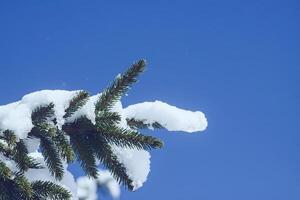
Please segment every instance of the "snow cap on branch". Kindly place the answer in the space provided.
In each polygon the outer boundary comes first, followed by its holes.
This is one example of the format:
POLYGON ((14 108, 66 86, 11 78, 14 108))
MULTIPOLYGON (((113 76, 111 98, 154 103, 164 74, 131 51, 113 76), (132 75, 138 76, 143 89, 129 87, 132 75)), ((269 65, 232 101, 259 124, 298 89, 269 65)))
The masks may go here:
POLYGON ((190 132, 204 131, 207 127, 208 123, 204 113, 198 111, 194 112, 186 110, 184 110, 160 101, 153 102, 147 102, 131 105, 124 109, 124 115, 126 115, 126 118, 140 120, 147 124, 153 124, 156 122, 160 124, 163 127, 170 131, 182 131, 192 133, 190 132))

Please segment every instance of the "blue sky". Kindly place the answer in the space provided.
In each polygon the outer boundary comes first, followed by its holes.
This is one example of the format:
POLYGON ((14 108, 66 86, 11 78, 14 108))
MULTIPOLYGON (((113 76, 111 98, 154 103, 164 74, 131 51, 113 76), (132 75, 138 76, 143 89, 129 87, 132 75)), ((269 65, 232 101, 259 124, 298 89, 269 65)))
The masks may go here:
MULTIPOLYGON (((125 106, 133 103, 158 99, 183 108, 205 112, 209 121, 209 128, 202 134, 169 133, 164 131, 150 133, 165 140, 165 149, 152 152, 152 168, 148 181, 143 188, 134 193, 123 191, 122 200, 172 199, 176 200, 197 199, 210 200, 258 200, 300 200, 300 133, 299 129, 300 101, 300 37, 300 5, 299 1, 193 1, 189 0, 181 1, 44 1, 30 0, 28 1, 0 1, 0 87, 1 93, 0 104, 5 104, 19 99, 26 93, 43 89, 84 89, 94 93, 104 89, 116 74, 123 71, 134 61, 140 58, 146 58, 149 63, 148 70, 124 100, 125 106)), ((78 176, 82 172, 73 169, 78 176)))

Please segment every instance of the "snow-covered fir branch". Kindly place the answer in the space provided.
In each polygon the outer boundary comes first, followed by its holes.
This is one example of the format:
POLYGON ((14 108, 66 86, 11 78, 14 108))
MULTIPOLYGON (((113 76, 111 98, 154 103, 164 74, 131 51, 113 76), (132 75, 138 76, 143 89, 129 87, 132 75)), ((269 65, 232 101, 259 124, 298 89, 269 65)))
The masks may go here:
MULTIPOLYGON (((120 98, 128 89, 145 67, 145 62, 142 60, 136 63, 123 74, 117 77, 111 86, 101 93, 91 96, 85 91, 44 90, 25 95, 20 101, 5 105, 0 107, 0 185, 11 184, 16 185, 18 195, 33 199, 39 195, 54 199, 68 199, 67 190, 73 199, 84 198, 84 191, 93 190, 92 195, 97 184, 103 184, 105 178, 112 174, 111 184, 115 185, 116 181, 131 190, 136 190, 144 185, 150 170, 150 155, 149 150, 155 148, 161 148, 163 143, 157 138, 142 135, 139 130, 143 128, 153 129, 158 128, 164 128, 170 131, 196 132, 205 130, 207 126, 207 121, 204 114, 199 111, 194 112, 178 108, 159 101, 139 103, 123 108, 120 98), (72 174, 67 167, 76 158, 89 178, 80 178, 77 184, 72 174), (44 194, 37 193, 52 182, 51 189, 44 194), (26 183, 26 188, 19 186, 17 178, 21 177, 26 183), (107 168, 109 171, 98 171, 98 163, 107 168), (23 143, 23 149, 24 159, 21 159, 19 150, 23 143), (66 195, 64 196, 54 196, 57 191, 66 195), (22 162, 25 167, 20 169, 22 162)), ((0 194, 0 199, 10 192, 7 186, 0 194)), ((107 186, 109 190, 117 196, 116 190, 107 186)))

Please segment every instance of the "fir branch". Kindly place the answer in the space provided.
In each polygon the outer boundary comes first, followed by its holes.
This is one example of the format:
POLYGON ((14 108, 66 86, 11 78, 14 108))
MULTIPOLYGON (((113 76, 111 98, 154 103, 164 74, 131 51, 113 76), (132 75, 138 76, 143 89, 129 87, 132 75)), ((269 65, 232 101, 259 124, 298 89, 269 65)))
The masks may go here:
POLYGON ((13 153, 13 148, 15 144, 16 140, 15 136, 13 132, 14 131, 9 130, 5 130, 4 132, 3 130, 3 135, 0 136, 1 141, 0 142, 0 151, 3 155, 7 157, 11 157, 13 153))
POLYGON ((23 140, 20 139, 20 141, 16 143, 15 150, 15 154, 16 160, 20 160, 18 158, 22 159, 20 158, 22 157, 26 157, 28 153, 28 150, 23 140))
POLYGON ((53 140, 57 147, 61 157, 67 161, 69 163, 73 161, 74 159, 74 153, 72 148, 70 144, 69 143, 68 139, 66 138, 65 134, 62 130, 58 130, 57 128, 56 134, 53 138, 53 140))
POLYGON ((36 182, 32 182, 31 185, 34 195, 34 200, 48 199, 55 200, 70 200, 71 198, 71 193, 67 190, 61 186, 60 186, 49 181, 34 181, 36 182))
POLYGON ((16 163, 18 168, 23 172, 29 169, 29 168, 33 168, 37 169, 41 168, 40 164, 38 163, 32 158, 28 156, 28 151, 26 146, 23 140, 20 140, 20 141, 16 143, 16 145, 14 149, 14 154, 12 158, 16 163))
POLYGON ((1 136, 3 140, 4 139, 7 143, 10 148, 11 146, 12 148, 13 144, 14 146, 17 140, 17 138, 13 131, 9 130, 5 130, 4 132, 3 130, 3 136, 1 136))
POLYGON ((68 118, 72 116, 72 114, 73 114, 84 105, 87 101, 89 97, 89 95, 88 93, 84 91, 80 91, 70 102, 68 107, 65 111, 65 115, 62 117, 67 118, 68 118))
POLYGON ((32 196, 32 191, 33 193, 32 188, 30 183, 26 178, 26 177, 22 175, 19 175, 14 178, 15 185, 16 184, 19 191, 20 192, 18 192, 21 198, 24 199, 30 199, 32 196))
POLYGON ((35 126, 46 121, 49 118, 53 117, 54 113, 54 105, 55 104, 51 103, 45 106, 40 106, 38 107, 33 111, 31 116, 33 125, 35 125, 35 126))
POLYGON ((136 82, 137 80, 138 75, 144 71, 146 66, 146 64, 145 60, 140 60, 132 65, 125 73, 121 75, 116 77, 112 84, 106 89, 104 91, 96 103, 95 108, 95 113, 97 113, 101 111, 108 110, 119 100, 120 100, 121 96, 125 94, 132 84, 136 82))
POLYGON ((104 139, 107 143, 112 143, 118 146, 123 147, 142 149, 161 148, 163 147, 163 142, 160 140, 154 137, 150 136, 145 136, 136 131, 130 130, 116 126, 117 125, 111 125, 109 126, 97 126, 99 132, 98 132, 104 139))
POLYGON ((40 148, 50 172, 56 179, 61 180, 63 176, 64 172, 64 171, 61 158, 55 143, 54 142, 53 138, 55 137, 57 129, 46 123, 47 119, 53 117, 54 113, 54 105, 55 104, 51 103, 46 106, 40 106, 38 107, 33 111, 31 116, 34 127, 28 135, 36 137, 40 139, 40 148))
POLYGON ((1 186, 0 194, 1 200, 30 200, 31 195, 30 191, 31 192, 30 188, 26 187, 28 185, 23 181, 15 179, 11 180, 0 180, 0 188, 1 186))
POLYGON ((129 177, 126 172, 127 171, 125 167, 122 163, 119 162, 117 157, 113 152, 109 144, 102 140, 102 138, 95 134, 93 136, 92 145, 96 154, 97 157, 101 162, 111 173, 114 177, 119 183, 124 185, 127 188, 132 191, 133 190, 133 186, 131 185, 132 181, 129 177))
POLYGON ((0 162, 0 189, 1 187, 0 194, 0 199, 7 200, 5 199, 20 200, 26 200, 30 198, 31 194, 31 188, 29 183, 25 177, 21 175, 13 175, 12 171, 1 161, 0 162))
POLYGON ((98 170, 97 169, 95 154, 92 148, 90 142, 91 144, 90 138, 88 134, 80 133, 75 133, 70 135, 70 141, 74 151, 77 157, 78 162, 79 161, 82 168, 89 177, 91 177, 96 178, 98 170))
POLYGON ((52 138, 55 130, 48 127, 50 126, 46 124, 41 124, 40 126, 36 127, 34 127, 28 135, 33 136, 40 139, 40 148, 50 172, 56 179, 61 180, 63 176, 64 172, 64 171, 61 158, 57 148, 52 138))
MULTIPOLYGON (((75 154, 82 167, 88 176, 96 178, 98 174, 96 159, 99 159, 110 171, 117 181, 122 184, 130 190, 133 190, 132 181, 128 174, 125 166, 118 159, 111 146, 114 145, 121 147, 140 149, 144 149, 161 148, 163 145, 162 141, 154 137, 142 135, 137 131, 118 127, 117 125, 121 120, 121 116, 116 112, 111 112, 112 108, 128 90, 133 83, 137 82, 138 77, 145 69, 146 64, 144 60, 140 60, 132 65, 126 72, 116 77, 112 84, 100 95, 95 105, 96 125, 92 123, 88 118, 82 117, 71 123, 64 124, 61 131, 56 126, 57 122, 54 110, 54 104, 50 103, 47 105, 37 107, 31 114, 32 122, 34 126, 28 135, 30 137, 35 137, 40 139, 40 148, 50 172, 56 179, 61 180, 64 173, 62 158, 69 162, 73 161, 75 154)), ((4 131, 0 130, 0 152, 9 159, 15 161, 20 171, 13 173, 0 159, 0 199, 34 200, 49 199, 71 199, 71 195, 69 191, 64 188, 49 181, 37 181, 29 183, 23 173, 30 168, 40 168, 39 164, 35 163, 34 159, 28 156, 28 151, 23 140, 18 140, 15 134, 9 130, 4 131)), ((77 111, 85 105, 90 95, 84 91, 80 91, 70 100, 69 105, 65 110, 64 119, 70 118, 77 111)), ((134 129, 145 128, 163 128, 162 125, 156 122, 152 124, 146 123, 142 120, 126 119, 129 126, 134 129)))
POLYGON ((82 168, 89 177, 97 178, 97 170, 95 154, 92 149, 90 143, 90 138, 89 133, 94 129, 92 124, 90 120, 83 116, 82 116, 72 123, 68 123, 64 125, 63 126, 62 128, 66 134, 70 136, 70 143, 76 156, 78 161, 79 161, 82 168))
POLYGON ((0 160, 0 177, 2 180, 6 180, 11 178, 12 174, 12 171, 8 168, 10 167, 7 167, 5 163, 0 160))
POLYGON ((116 112, 102 111, 98 113, 96 117, 96 122, 97 126, 108 126, 119 123, 121 120, 121 116, 116 112))
POLYGON ((39 138, 41 139, 40 145, 41 151, 45 159, 45 161, 51 173, 56 179, 61 180, 63 176, 64 172, 63 166, 59 154, 55 145, 51 139, 52 138, 47 136, 43 136, 39 138))
POLYGON ((126 120, 129 127, 133 129, 160 129, 164 128, 161 124, 157 122, 151 123, 146 123, 145 120, 139 120, 132 118, 128 119, 128 117, 126 120))
POLYGON ((28 151, 26 146, 23 140, 21 138, 17 143, 17 138, 13 131, 9 130, 5 130, 3 133, 3 136, 1 136, 2 140, 3 138, 7 144, 7 145, 2 144, 4 143, 0 143, 0 152, 2 152, 4 156, 15 161, 16 162, 16 166, 23 172, 30 168, 40 168, 40 167, 39 163, 35 162, 34 159, 28 156, 28 151))
POLYGON ((94 129, 94 126, 92 122, 85 116, 82 116, 78 118, 73 122, 71 123, 66 123, 62 126, 62 130, 67 134, 71 136, 73 133, 83 131, 83 132, 90 131, 94 129))

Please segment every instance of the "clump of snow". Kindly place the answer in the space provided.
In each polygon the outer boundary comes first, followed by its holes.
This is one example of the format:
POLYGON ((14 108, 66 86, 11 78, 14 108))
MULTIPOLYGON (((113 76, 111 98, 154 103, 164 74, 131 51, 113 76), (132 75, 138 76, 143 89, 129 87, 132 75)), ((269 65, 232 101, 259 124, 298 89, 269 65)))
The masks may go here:
POLYGON ((132 181, 131 185, 133 186, 133 190, 137 190, 139 188, 143 186, 143 184, 147 179, 147 177, 150 171, 150 153, 144 150, 140 150, 127 148, 123 148, 113 145, 112 144, 112 149, 114 153, 117 157, 119 161, 119 162, 123 163, 127 171, 127 174, 132 181))
POLYGON ((186 110, 184 110, 160 101, 156 101, 154 102, 147 102, 131 105, 124 109, 124 113, 127 118, 132 118, 143 121, 149 124, 153 124, 153 123, 157 122, 170 131, 178 131, 193 132, 202 131, 206 129, 208 124, 205 116, 203 112, 198 111, 194 112, 186 110))
POLYGON ((97 198, 97 185, 95 180, 90 178, 86 176, 82 177, 79 177, 77 180, 77 195, 79 199, 90 200, 96 200, 97 198))
POLYGON ((37 151, 38 151, 40 144, 40 139, 38 138, 27 138, 23 140, 26 146, 29 153, 33 153, 37 151))
POLYGON ((111 196, 115 199, 119 198, 120 196, 120 187, 119 185, 108 170, 99 170, 98 177, 97 179, 93 179, 86 177, 88 176, 79 177, 77 180, 77 195, 79 199, 88 200, 96 200, 97 198, 97 186, 107 189, 111 196))
POLYGON ((111 196, 115 199, 119 198, 120 196, 120 187, 117 181, 116 181, 108 170, 100 170, 98 174, 99 174, 97 179, 96 180, 99 186, 105 186, 108 190, 111 196))

